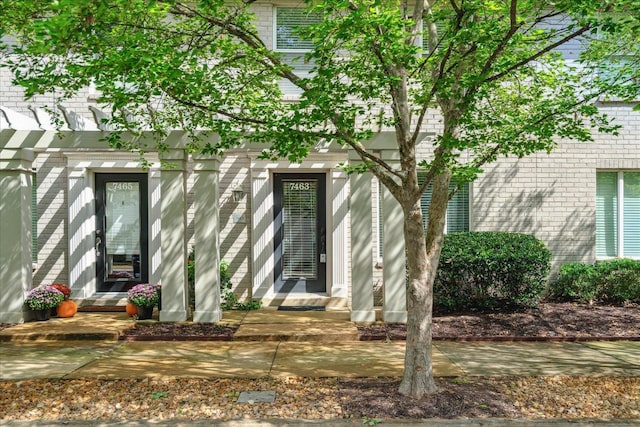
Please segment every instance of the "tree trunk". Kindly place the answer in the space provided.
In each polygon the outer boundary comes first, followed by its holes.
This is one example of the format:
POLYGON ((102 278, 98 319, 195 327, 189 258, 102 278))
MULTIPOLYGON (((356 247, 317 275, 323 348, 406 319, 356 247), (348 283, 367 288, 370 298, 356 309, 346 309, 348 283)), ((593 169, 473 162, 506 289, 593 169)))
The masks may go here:
POLYGON ((433 376, 432 363, 432 327, 433 285, 437 270, 443 238, 447 204, 448 204, 448 187, 450 179, 450 172, 446 170, 434 178, 431 205, 429 211, 429 220, 426 240, 424 236, 420 200, 409 206, 403 206, 404 216, 404 232, 406 248, 408 273, 407 284, 407 331, 404 374, 399 389, 401 394, 414 398, 420 398, 437 390, 433 376))

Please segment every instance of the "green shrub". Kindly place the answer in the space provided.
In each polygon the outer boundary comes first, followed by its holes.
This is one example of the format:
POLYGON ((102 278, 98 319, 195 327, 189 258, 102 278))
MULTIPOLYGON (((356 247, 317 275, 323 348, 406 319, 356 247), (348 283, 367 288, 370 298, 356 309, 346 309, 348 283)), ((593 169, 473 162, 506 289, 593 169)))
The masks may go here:
POLYGON ((628 259, 611 259, 613 260, 599 261, 594 264, 576 263, 565 264, 561 268, 557 279, 550 284, 549 295, 549 300, 584 302, 592 303, 597 302, 619 304, 625 302, 640 302, 640 261, 628 259))
POLYGON ((557 277, 550 285, 548 295, 548 299, 556 301, 574 301, 591 302, 595 300, 598 293, 597 284, 599 274, 594 265, 581 263, 569 263, 561 266, 557 277))
POLYGON ((614 271, 603 277, 601 284, 601 289, 600 300, 604 302, 609 302, 615 304, 620 304, 626 302, 640 302, 640 272, 629 269, 622 269, 614 271))
POLYGON ((434 301, 435 309, 440 312, 476 309, 494 309, 501 306, 535 306, 546 287, 546 281, 550 268, 551 253, 541 241, 530 235, 504 232, 472 232, 470 233, 452 233, 445 236, 437 275, 434 285, 434 301))
MULTIPOLYGON (((223 260, 220 263, 220 280, 221 302, 221 308, 225 310, 246 310, 257 309, 261 307, 261 301, 256 301, 240 302, 238 296, 232 291, 231 274, 229 270, 229 264, 223 260)), ((195 308, 195 253, 192 248, 188 258, 187 268, 189 291, 190 306, 195 308)))

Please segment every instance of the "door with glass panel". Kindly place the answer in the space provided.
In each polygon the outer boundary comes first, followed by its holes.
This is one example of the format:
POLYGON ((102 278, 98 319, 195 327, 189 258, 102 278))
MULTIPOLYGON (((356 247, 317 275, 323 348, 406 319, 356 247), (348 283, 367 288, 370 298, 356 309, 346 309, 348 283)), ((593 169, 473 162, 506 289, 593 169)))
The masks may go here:
POLYGON ((96 222, 95 241, 97 292, 124 292, 136 284, 148 282, 148 215, 147 174, 121 173, 123 174, 96 174, 96 222))
POLYGON ((312 293, 326 293, 327 244, 326 239, 326 174, 295 174, 283 173, 274 175, 274 235, 275 257, 275 291, 289 293, 303 292, 312 293))

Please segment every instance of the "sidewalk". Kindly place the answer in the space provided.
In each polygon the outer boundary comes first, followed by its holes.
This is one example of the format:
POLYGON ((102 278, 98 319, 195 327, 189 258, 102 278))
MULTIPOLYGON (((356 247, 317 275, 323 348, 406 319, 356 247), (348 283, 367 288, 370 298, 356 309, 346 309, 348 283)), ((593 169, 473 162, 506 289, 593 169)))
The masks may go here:
MULTIPOLYGON (((79 313, 73 318, 21 324, 0 331, 0 380, 16 380, 30 378, 73 378, 92 377, 113 379, 138 377, 247 378, 302 376, 309 377, 340 377, 399 376, 403 370, 405 341, 358 341, 354 324, 348 320, 348 312, 282 312, 261 309, 262 311, 225 313, 224 323, 240 325, 233 341, 176 341, 126 342, 117 340, 117 336, 135 323, 123 313, 79 313)), ((572 376, 640 376, 640 342, 634 341, 563 343, 537 342, 456 342, 436 341, 433 346, 433 363, 435 376, 567 375, 572 376)))

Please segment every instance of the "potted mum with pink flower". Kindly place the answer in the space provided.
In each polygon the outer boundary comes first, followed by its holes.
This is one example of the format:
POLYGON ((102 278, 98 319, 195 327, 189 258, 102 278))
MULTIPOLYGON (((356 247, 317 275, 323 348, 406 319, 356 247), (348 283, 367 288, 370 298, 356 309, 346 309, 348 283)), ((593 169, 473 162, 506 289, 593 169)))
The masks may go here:
POLYGON ((28 308, 31 309, 34 314, 35 319, 41 321, 50 319, 51 309, 58 306, 64 299, 64 296, 62 292, 50 285, 41 285, 29 291, 25 299, 25 303, 28 308))
POLYGON ((160 285, 157 285, 145 283, 141 283, 132 287, 127 293, 127 297, 128 301, 136 306, 138 319, 151 319, 154 307, 159 304, 160 296, 160 285))

